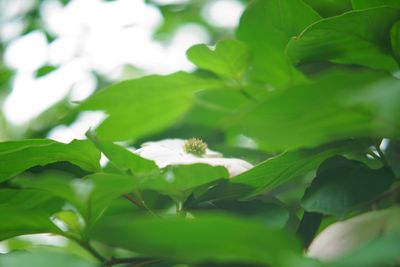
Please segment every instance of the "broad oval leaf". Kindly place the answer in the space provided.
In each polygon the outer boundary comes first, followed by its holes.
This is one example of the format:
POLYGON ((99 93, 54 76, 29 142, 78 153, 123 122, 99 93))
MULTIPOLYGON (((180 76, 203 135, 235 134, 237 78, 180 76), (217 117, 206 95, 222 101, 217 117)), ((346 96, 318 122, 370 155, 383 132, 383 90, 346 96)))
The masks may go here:
POLYGON ((258 221, 262 223, 266 226, 275 229, 282 229, 288 221, 289 217, 289 211, 281 204, 276 203, 271 201, 265 201, 255 199, 257 200, 244 201, 228 200, 216 201, 212 203, 213 211, 215 210, 220 212, 227 213, 231 213, 240 216, 253 219, 258 221))
MULTIPOLYGON (((397 21, 392 27, 390 33, 391 41, 391 45, 392 51, 394 56, 400 65, 400 21, 397 21)), ((399 4, 400 6, 400 3, 399 4)))
POLYGON ((400 7, 400 2, 397 0, 351 0, 352 5, 353 9, 363 9, 375 7, 384 6, 389 6, 400 7))
POLYGON ((75 140, 68 144, 59 143, 53 140, 43 139, 31 139, 33 140, 11 141, 0 143, 0 181, 3 181, 24 171, 30 168, 38 165, 42 166, 51 163, 62 161, 66 161, 76 165, 87 171, 94 172, 101 170, 99 162, 100 158, 100 152, 96 149, 94 145, 87 141, 75 140))
POLYGON ((302 205, 306 211, 310 211, 333 215, 340 218, 348 212, 362 204, 372 200, 389 189, 394 180, 394 173, 387 167, 375 170, 369 168, 361 162, 346 159, 342 157, 333 157, 322 163, 315 178, 310 186, 306 191, 302 199, 302 205))
POLYGON ((173 218, 162 219, 156 218, 140 218, 128 216, 111 217, 95 226, 92 232, 92 238, 105 242, 114 246, 131 250, 147 256, 155 256, 172 259, 186 263, 192 263, 208 261, 227 262, 240 262, 266 264, 277 266, 283 261, 286 256, 292 256, 301 252, 298 241, 287 233, 277 230, 272 230, 257 222, 220 214, 221 215, 202 215, 193 219, 173 218))
POLYGON ((303 0, 305 3, 309 5, 320 14, 324 17, 329 17, 339 15, 351 10, 352 9, 351 0, 332 0, 328 1, 312 0, 303 0))
POLYGON ((318 61, 328 61, 341 64, 352 64, 366 66, 375 69, 380 69, 392 71, 399 67, 391 54, 389 35, 390 28, 396 21, 400 19, 400 9, 387 7, 376 8, 349 12, 342 15, 325 19, 313 24, 299 35, 291 40, 287 47, 287 52, 290 58, 296 63, 300 63, 318 61))
POLYGON ((32 210, 0 207, 1 220, 0 221, 0 240, 2 240, 21 235, 41 233, 60 233, 61 230, 53 224, 48 213, 44 212, 39 209, 30 209, 32 210))
POLYGON ((315 11, 300 0, 258 0, 252 2, 243 14, 241 18, 237 33, 238 38, 249 46, 252 57, 252 62, 253 68, 251 72, 252 78, 259 81, 266 82, 275 87, 284 87, 302 77, 300 73, 294 68, 285 53, 285 48, 290 39, 298 34, 311 24, 320 19, 320 17, 315 11))
POLYGON ((106 157, 118 168, 118 170, 124 174, 130 173, 136 175, 136 176, 146 174, 144 173, 159 172, 159 170, 155 162, 151 160, 145 159, 132 152, 125 148, 119 145, 113 143, 109 141, 104 141, 100 140, 92 133, 88 133, 87 135, 90 140, 94 143, 99 150, 103 152, 106 157))
POLYGON ((134 176, 128 176, 102 173, 98 173, 87 176, 81 179, 70 179, 54 174, 49 173, 35 178, 35 179, 21 177, 23 178, 16 179, 15 183, 23 188, 38 189, 50 193, 54 196, 64 199, 75 207, 82 215, 89 227, 97 219, 113 200, 138 188, 137 185, 138 183, 134 176))
POLYGON ((27 189, 5 188, 0 188, 0 208, 19 209, 28 209, 26 210, 34 209, 40 207, 41 210, 49 210, 49 212, 54 211, 61 207, 62 203, 58 203, 54 200, 53 195, 49 193, 42 190, 34 189, 27 189))
POLYGON ((101 139, 105 141, 115 140, 129 140, 138 138, 146 135, 153 134, 172 125, 178 119, 190 108, 194 99, 194 92, 198 90, 221 87, 223 82, 217 80, 203 79, 194 75, 183 72, 178 72, 167 76, 153 75, 133 80, 129 80, 118 83, 100 91, 93 95, 79 106, 79 110, 101 110, 106 111, 109 115, 95 131, 101 139))
POLYGON ((31 251, 16 251, 0 257, 0 266, 15 267, 27 266, 36 267, 50 266, 67 267, 93 267, 98 266, 93 262, 87 261, 78 257, 74 255, 55 251, 51 250, 47 251, 38 249, 31 251))
POLYGON ((213 166, 199 163, 199 164, 169 166, 163 169, 161 173, 159 174, 143 177, 139 187, 144 190, 146 189, 150 189, 169 196, 178 202, 184 202, 190 194, 200 187, 208 186, 222 179, 227 179, 229 176, 228 171, 223 166, 213 166))
POLYGON ((304 147, 313 147, 333 141, 359 137, 374 137, 378 138, 399 136, 400 127, 399 123, 400 113, 400 81, 377 72, 363 71, 349 72, 335 72, 324 75, 313 82, 297 86, 268 98, 252 107, 238 118, 233 118, 241 128, 247 136, 254 138, 261 148, 267 151, 279 151, 292 150, 304 147))
POLYGON ((250 56, 246 45, 236 40, 224 40, 217 43, 215 49, 213 50, 202 44, 193 46, 187 51, 187 55, 190 61, 191 61, 200 68, 211 71, 218 75, 240 81, 244 72, 248 67, 250 56))
POLYGON ((212 188, 205 194, 194 202, 200 202, 214 200, 221 200, 226 199, 230 200, 237 199, 245 199, 266 193, 280 186, 290 182, 297 178, 301 178, 312 171, 316 171, 321 163, 325 160, 335 155, 345 154, 352 151, 363 151, 370 145, 366 140, 358 140, 354 141, 339 142, 313 149, 306 149, 283 153, 279 155, 268 159, 249 170, 233 178, 226 182, 218 184, 212 188))

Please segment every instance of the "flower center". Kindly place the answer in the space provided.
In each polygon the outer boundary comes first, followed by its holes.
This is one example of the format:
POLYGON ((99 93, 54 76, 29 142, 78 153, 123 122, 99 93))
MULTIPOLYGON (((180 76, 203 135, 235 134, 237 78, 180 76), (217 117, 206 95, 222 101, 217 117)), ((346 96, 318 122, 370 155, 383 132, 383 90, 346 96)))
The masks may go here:
POLYGON ((184 150, 187 154, 188 153, 198 156, 202 156, 206 153, 207 145, 207 144, 200 139, 196 138, 192 138, 188 140, 187 140, 184 145, 184 150))

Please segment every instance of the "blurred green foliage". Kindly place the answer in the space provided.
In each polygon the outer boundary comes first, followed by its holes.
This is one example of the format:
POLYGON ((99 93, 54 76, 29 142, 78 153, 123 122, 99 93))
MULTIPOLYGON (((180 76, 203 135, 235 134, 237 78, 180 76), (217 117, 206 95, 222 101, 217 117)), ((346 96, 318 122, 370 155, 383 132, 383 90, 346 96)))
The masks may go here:
MULTIPOLYGON (((187 57, 198 68, 192 72, 178 72, 167 75, 151 75, 110 84, 98 74, 105 88, 96 91, 86 101, 72 105, 66 98, 35 119, 25 131, 19 133, 0 115, 0 138, 8 140, 0 143, 0 248, 5 251, 0 257, 0 266, 213 266, 329 267, 396 266, 400 265, 400 218, 397 213, 400 200, 400 125, 399 34, 400 8, 397 1, 373 0, 358 1, 268 0, 243 1, 246 7, 235 33, 215 27, 201 16, 201 8, 211 1, 188 1, 177 4, 159 5, 149 0, 148 3, 159 8, 165 20, 155 34, 158 40, 166 40, 179 26, 194 22, 204 26, 210 33, 216 46, 197 44, 186 51, 187 57), (253 163, 253 167, 229 178, 229 170, 240 163, 212 166, 203 161, 194 164, 182 148, 177 157, 162 150, 154 151, 155 161, 133 153, 130 146, 138 147, 144 142, 172 138, 188 139, 193 137, 204 139, 212 150, 253 163), (86 133, 87 139, 64 144, 45 138, 50 130, 61 124, 68 124, 86 110, 102 110, 109 116, 96 128, 86 133), (24 239, 29 234, 49 234, 65 238, 63 244, 39 245, 24 239), (308 245, 318 241, 315 235, 328 236, 326 240, 346 240, 318 245, 323 253, 311 259, 307 253, 308 245), (335 245, 346 251, 327 260, 323 255, 337 252, 335 245), (363 220, 379 212, 388 213, 389 217, 375 216, 373 220, 363 220), (159 158, 172 163, 167 167, 156 163, 159 158), (354 231, 346 232, 347 227, 357 227, 354 231), (109 160, 100 162, 101 154, 109 160), (373 232, 378 225, 382 231, 373 232), (332 227, 343 231, 331 231, 332 227)), ((0 104, 9 92, 13 74, 5 65, 0 66, 0 104)), ((29 22, 23 33, 42 27, 37 5, 23 18, 29 22)), ((39 78, 54 70, 57 66, 43 66, 35 73, 39 78)), ((6 43, 1 43, 1 58, 6 43)))

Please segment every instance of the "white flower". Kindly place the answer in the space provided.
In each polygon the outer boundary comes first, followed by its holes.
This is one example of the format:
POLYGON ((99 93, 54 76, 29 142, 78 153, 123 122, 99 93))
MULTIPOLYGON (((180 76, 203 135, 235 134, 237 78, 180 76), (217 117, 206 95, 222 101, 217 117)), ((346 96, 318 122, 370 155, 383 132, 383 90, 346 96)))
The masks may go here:
POLYGON ((199 163, 203 163, 215 166, 222 166, 227 169, 231 177, 235 176, 253 167, 254 166, 244 160, 233 158, 223 158, 221 153, 211 150, 207 148, 202 156, 197 156, 186 152, 184 147, 187 140, 179 139, 166 139, 161 141, 144 143, 141 148, 134 151, 137 154, 144 158, 155 161, 158 167, 163 168, 170 165, 179 165, 199 163))
POLYGON ((395 207, 384 210, 369 212, 344 221, 332 224, 319 234, 313 241, 309 247, 307 254, 308 256, 322 260, 332 260, 343 256, 352 250, 376 239, 381 236, 396 233, 400 233, 400 207, 395 207))

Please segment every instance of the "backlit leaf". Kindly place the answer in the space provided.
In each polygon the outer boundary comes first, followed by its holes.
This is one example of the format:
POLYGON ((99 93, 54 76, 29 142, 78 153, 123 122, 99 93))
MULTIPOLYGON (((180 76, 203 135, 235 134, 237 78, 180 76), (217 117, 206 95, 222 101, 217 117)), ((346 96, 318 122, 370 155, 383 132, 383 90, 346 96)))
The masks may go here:
POLYGON ((265 82, 275 87, 282 87, 301 79, 301 75, 292 65, 285 53, 285 49, 287 44, 292 37, 296 36, 311 24, 320 19, 318 14, 300 0, 258 0, 251 3, 243 14, 237 32, 238 39, 249 45, 252 57, 253 69, 251 73, 253 79, 265 82))
POLYGON ((80 105, 79 110, 101 110, 106 111, 109 115, 95 131, 101 139, 106 141, 135 139, 146 135, 155 133, 170 126, 184 114, 190 107, 194 99, 194 92, 204 89, 215 88, 223 85, 220 81, 199 78, 194 75, 182 72, 179 72, 165 76, 154 75, 132 80, 130 80, 115 84, 98 92, 80 105))
POLYGON ((3 181, 24 171, 32 167, 39 165, 43 166, 44 165, 60 161, 66 161, 76 165, 85 170, 93 172, 98 171, 100 168, 99 162, 100 158, 100 154, 93 144, 87 141, 76 140, 68 144, 60 143, 52 140, 42 139, 31 139, 33 140, 11 141, 0 143, 0 181, 3 181))
POLYGON ((244 44, 236 40, 224 40, 219 42, 218 42, 214 50, 212 50, 205 45, 196 45, 191 47, 187 52, 188 58, 196 65, 200 68, 214 72, 218 75, 240 81, 242 77, 243 72, 247 69, 250 58, 248 49, 244 44))
POLYGON ((287 48, 287 52, 290 58, 296 63, 300 63, 328 61, 335 63, 364 66, 375 69, 392 70, 399 68, 391 54, 389 35, 390 28, 396 21, 400 19, 400 9, 385 7, 377 8, 348 12, 342 15, 325 19, 313 24, 304 31, 298 36, 290 41, 287 48))

